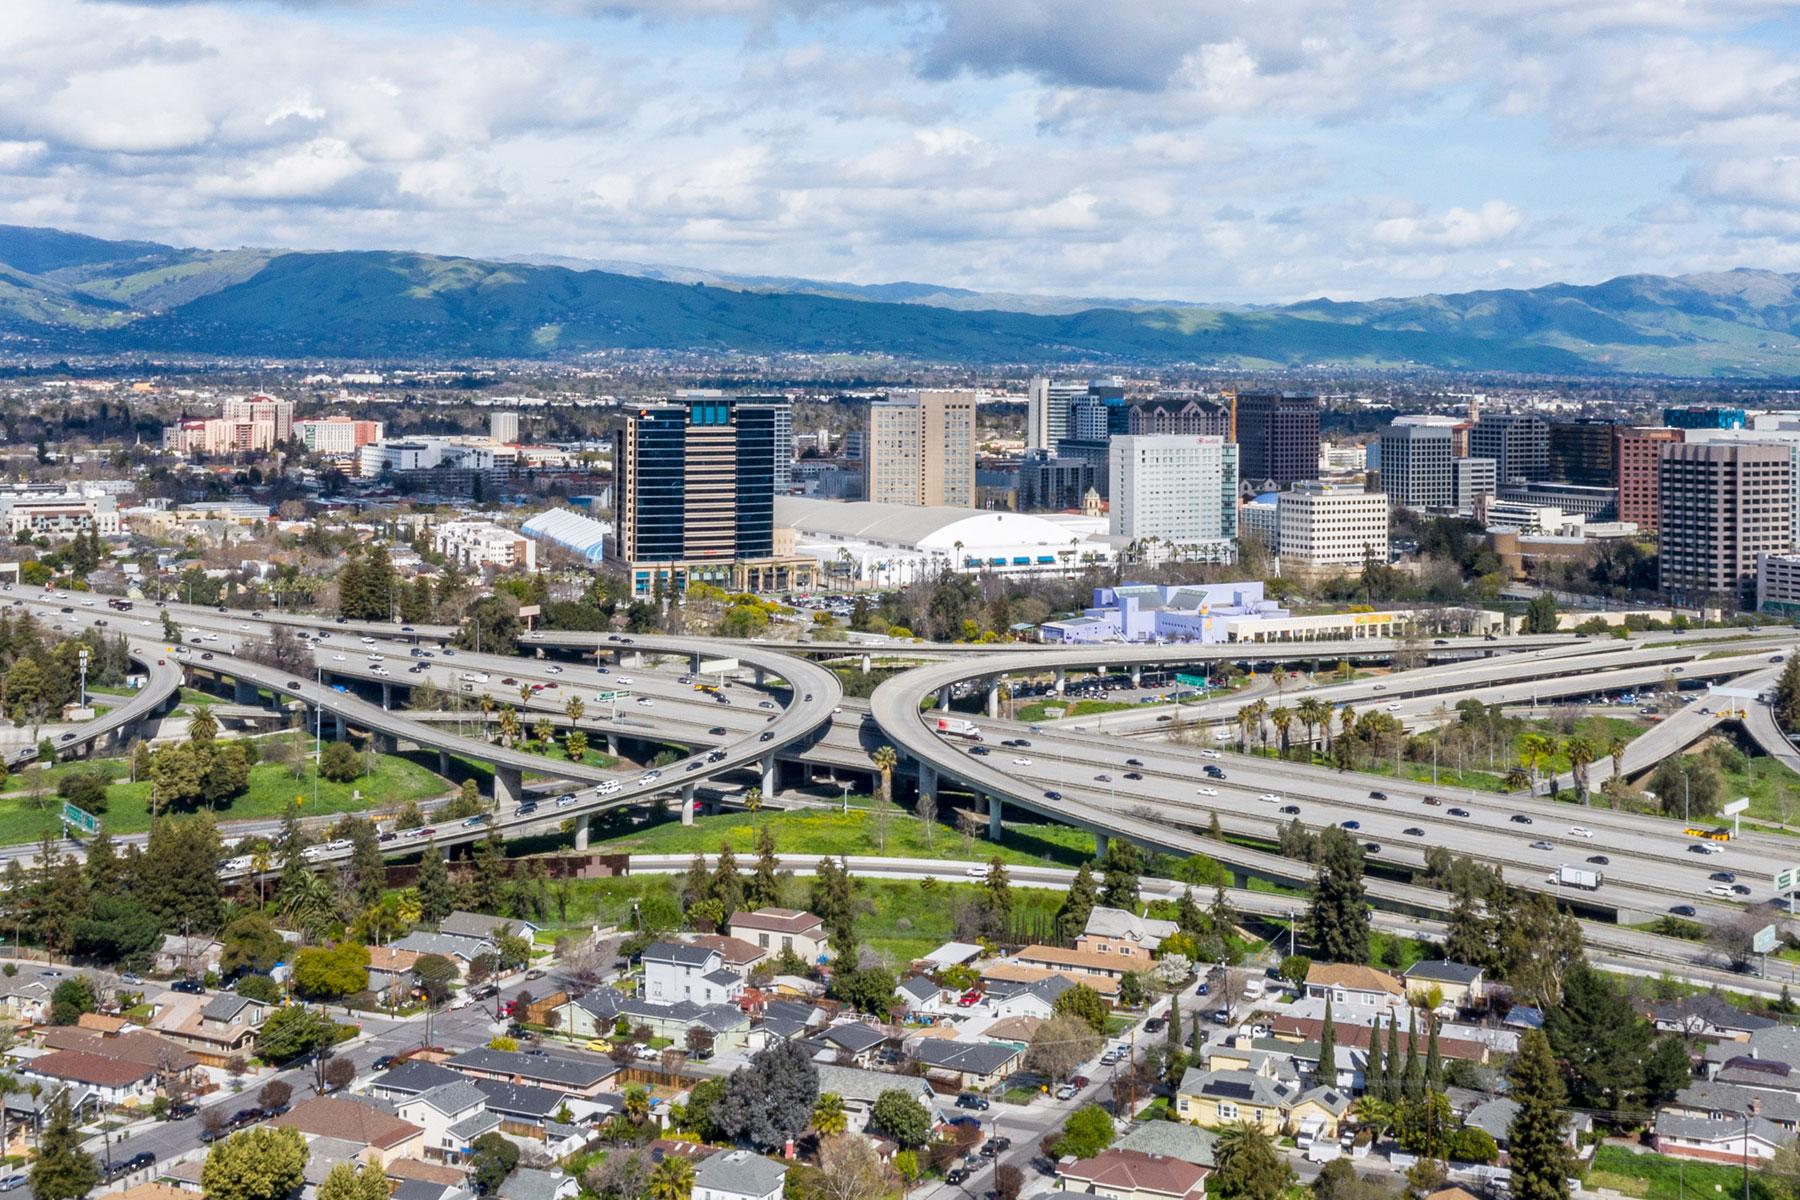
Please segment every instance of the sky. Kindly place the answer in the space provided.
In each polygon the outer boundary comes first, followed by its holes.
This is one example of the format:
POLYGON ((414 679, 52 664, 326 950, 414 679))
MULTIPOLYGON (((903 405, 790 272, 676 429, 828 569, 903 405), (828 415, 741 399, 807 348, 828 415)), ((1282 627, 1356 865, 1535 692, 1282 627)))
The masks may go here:
POLYGON ((985 291, 1247 303, 1414 294, 1748 267, 1800 271, 1800 8, 1763 0, 725 0, 4 0, 0 52, 0 221, 217 248, 410 249, 485 257, 544 255, 874 283, 909 279, 985 291))

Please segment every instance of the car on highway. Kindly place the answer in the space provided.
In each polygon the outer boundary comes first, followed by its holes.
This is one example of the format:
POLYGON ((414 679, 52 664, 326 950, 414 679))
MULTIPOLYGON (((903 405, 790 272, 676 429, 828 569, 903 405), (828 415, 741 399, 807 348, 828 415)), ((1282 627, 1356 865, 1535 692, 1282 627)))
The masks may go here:
POLYGON ((1284 798, 1278 794, 1272 793, 1263 793, 1258 796, 1258 801, 1280 804, 1284 798))
POLYGON ((1222 759, 1222 753, 1214 749, 1207 748, 1201 750, 1201 757, 1211 759, 1222 759))
POLYGON ((1734 872, 1728 871, 1715 871, 1708 876, 1710 881, 1729 884, 1736 882, 1736 876, 1734 872))
POLYGON ((1358 830, 1361 828, 1360 821, 1354 820, 1346 820, 1340 823, 1340 828, 1348 830, 1358 830))
POLYGON ((1286 805, 1281 808, 1280 812, 1285 815, 1298 815, 1301 811, 1299 805, 1286 805))
POLYGON ((418 828, 411 831, 407 836, 414 838, 428 838, 434 836, 436 831, 434 827, 427 826, 418 828))
POLYGON ((1521 814, 1513 814, 1508 818, 1512 823, 1526 825, 1530 825, 1534 823, 1533 818, 1527 815, 1521 814))
POLYGON ((1768 660, 1769 663, 1780 663, 1784 662, 1785 656, 1781 654, 1772 655, 1768 660))
POLYGON ((1386 801, 1390 797, 1383 791, 1373 790, 1369 792, 1369 798, 1372 799, 1386 801))
POLYGON ((1054 801, 1059 801, 1064 798, 1061 792, 1053 790, 1048 790, 1043 793, 1045 798, 1054 801))
POLYGON ((1605 866, 1610 864, 1610 858, 1605 855, 1594 855, 1586 858, 1585 860, 1588 864, 1605 866))
POLYGON ((1216 788, 1202 786, 1198 790, 1199 795, 1216 797, 1220 794, 1216 788))
POLYGON ((1703 855, 1710 855, 1721 852, 1719 847, 1710 843, 1697 843, 1687 846, 1687 852, 1703 855))
POLYGON ((1203 768, 1203 773, 1210 778, 1223 780, 1227 777, 1222 768, 1207 763, 1203 768))
POLYGON ((1406 828, 1402 833, 1406 836, 1420 837, 1425 836, 1425 832, 1423 828, 1415 826, 1406 828))
POLYGON ((759 736, 759 741, 764 742, 772 741, 774 735, 772 731, 765 731, 759 736))
POLYGON ((1028 766, 1032 765, 1032 759, 1021 757, 1015 757, 1012 761, 1012 765, 1019 766, 1028 766))
MULTIPOLYGON (((1379 854, 1382 848, 1380 843, 1372 841, 1368 841, 1361 844, 1365 853, 1372 855, 1379 854)), ((1259 1034, 1256 1036, 1268 1036, 1265 1034, 1259 1034)))
POLYGON ((1530 848, 1535 850, 1548 851, 1554 848, 1552 843, 1546 840, 1541 839, 1530 843, 1530 848))
POLYGON ((1145 765, 1141 760, 1134 758, 1129 758, 1125 761, 1125 765, 1135 767, 1141 767, 1145 765))
POLYGON ((1593 831, 1585 827, 1578 826, 1570 826, 1567 832, 1569 836, 1574 836, 1589 839, 1594 837, 1593 831))
POLYGON ((969 746, 968 753, 973 756, 983 757, 988 756, 991 752, 988 747, 979 745, 969 746))
POLYGON ((1707 887, 1707 894, 1710 895, 1729 898, 1733 893, 1731 888, 1725 885, 1719 884, 1715 884, 1707 887))
POLYGON ((1668 912, 1672 915, 1682 917, 1693 917, 1697 915, 1697 911, 1694 906, 1686 904, 1679 904, 1669 908, 1668 912))
POLYGON ((465 819, 462 823, 463 827, 467 828, 479 826, 486 824, 489 819, 489 814, 478 814, 465 819))
POLYGON ((1752 890, 1748 885, 1742 884, 1735 884, 1731 886, 1731 890, 1734 895, 1742 897, 1752 895, 1752 890))
POLYGON ((1438 807, 1442 805, 1443 801, 1435 796, 1429 795, 1422 796, 1421 802, 1427 806, 1438 807))
POLYGON ((1447 810, 1447 815, 1452 817, 1461 818, 1467 818, 1471 815, 1468 810, 1457 807, 1453 807, 1447 810))
POLYGON ((972 879, 984 879, 987 877, 989 868, 982 864, 973 864, 966 868, 965 875, 972 879))
POLYGON ((773 709, 777 706, 771 701, 766 700, 758 702, 758 707, 762 709, 773 709))

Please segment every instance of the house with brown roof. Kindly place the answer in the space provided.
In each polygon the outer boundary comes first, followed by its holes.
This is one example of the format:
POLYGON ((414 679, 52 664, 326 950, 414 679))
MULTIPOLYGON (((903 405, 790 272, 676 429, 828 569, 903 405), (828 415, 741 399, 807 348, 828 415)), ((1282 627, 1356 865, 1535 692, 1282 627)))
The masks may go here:
POLYGON ((382 945, 369 946, 369 988, 384 1001, 403 1001, 412 989, 417 962, 421 955, 419 951, 382 945))
POLYGON ((80 1050, 56 1050, 29 1060, 20 1070, 21 1077, 26 1080, 36 1080, 48 1085, 70 1084, 91 1089, 106 1105, 132 1107, 147 1106, 153 1102, 158 1092, 158 1073, 155 1066, 80 1050))
POLYGON ((1406 988, 1398 978, 1385 972, 1359 964, 1341 963, 1314 963, 1309 967, 1304 990, 1309 998, 1330 998, 1336 1013, 1342 1014, 1348 1009, 1376 1010, 1401 1007, 1406 1004, 1406 988))
POLYGON ((227 1065, 233 1056, 252 1054, 257 1034, 273 1007, 268 1003, 229 992, 194 995, 170 992, 158 999, 156 1012, 150 1022, 151 1028, 186 1049, 207 1066, 221 1067, 227 1065))
POLYGON ((1121 982, 1118 978, 1084 973, 1068 969, 1055 969, 1012 961, 993 963, 981 970, 981 979, 988 983, 1034 984, 1058 976, 1090 988, 1110 1002, 1116 1002, 1121 982))
POLYGON ((692 945, 715 951, 720 955, 724 968, 746 976, 752 968, 771 957, 768 951, 753 942, 723 934, 704 934, 691 936, 686 940, 692 945))
POLYGON ((424 1131, 421 1127, 382 1110, 354 1099, 332 1096, 320 1096, 303 1102, 270 1122, 276 1126, 294 1129, 310 1138, 333 1138, 365 1147, 365 1160, 386 1169, 389 1164, 401 1158, 421 1158, 424 1150, 424 1131))
POLYGON ((1140 970, 1144 965, 1132 958, 1108 952, 1063 948, 1044 945, 1028 945, 1014 955, 1013 960, 1021 965, 1056 971, 1078 977, 1080 982, 1087 982, 1087 975, 1116 980, 1133 971, 1140 970))
POLYGON ((1178 1158, 1119 1148, 1110 1148, 1091 1158, 1081 1160, 1067 1155, 1057 1163, 1056 1172, 1060 1190, 1078 1192, 1120 1200, 1202 1200, 1207 1169, 1178 1158))
POLYGON ((788 949, 806 963, 815 963, 828 955, 826 933, 821 918, 806 911, 772 907, 751 911, 735 911, 729 919, 727 931, 731 937, 751 943, 773 958, 788 949))

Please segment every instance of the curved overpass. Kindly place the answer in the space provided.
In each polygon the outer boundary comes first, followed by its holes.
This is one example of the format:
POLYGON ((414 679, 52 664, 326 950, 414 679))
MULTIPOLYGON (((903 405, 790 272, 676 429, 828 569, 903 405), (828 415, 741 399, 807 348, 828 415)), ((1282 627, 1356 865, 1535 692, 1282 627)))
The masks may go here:
MULTIPOLYGON (((146 684, 106 712, 56 736, 54 745, 58 755, 63 756, 75 751, 104 751, 115 747, 129 738, 130 732, 139 722, 155 715, 178 693, 183 681, 183 673, 178 661, 162 647, 127 641, 129 656, 145 668, 146 684)), ((35 760, 39 754, 36 746, 26 746, 6 756, 7 767, 15 767, 35 760)))

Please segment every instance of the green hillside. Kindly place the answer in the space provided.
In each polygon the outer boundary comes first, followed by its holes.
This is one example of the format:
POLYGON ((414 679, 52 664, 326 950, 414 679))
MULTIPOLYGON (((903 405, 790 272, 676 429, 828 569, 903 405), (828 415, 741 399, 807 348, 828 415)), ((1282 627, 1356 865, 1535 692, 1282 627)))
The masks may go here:
POLYGON ((0 227, 0 336, 59 352, 175 351, 266 356, 413 357, 551 357, 603 348, 876 354, 939 361, 1022 362, 1076 359, 1251 366, 1345 365, 1568 373, 1640 372, 1700 376, 1800 377, 1800 277, 1752 270, 1683 277, 1628 276, 1598 284, 1347 302, 1319 300, 1269 309, 1120 306, 1061 313, 958 309, 891 299, 939 294, 927 285, 905 284, 841 294, 712 286, 555 265, 495 262, 400 252, 211 251, 96 239, 57 231, 0 227))

